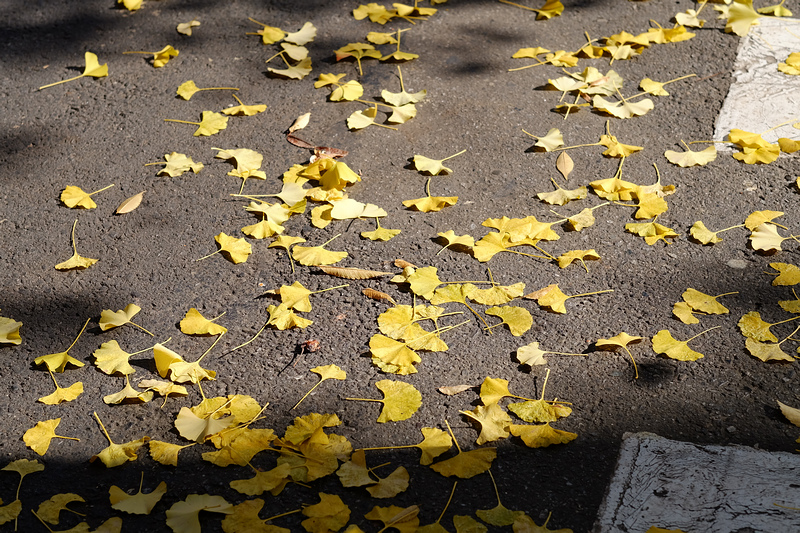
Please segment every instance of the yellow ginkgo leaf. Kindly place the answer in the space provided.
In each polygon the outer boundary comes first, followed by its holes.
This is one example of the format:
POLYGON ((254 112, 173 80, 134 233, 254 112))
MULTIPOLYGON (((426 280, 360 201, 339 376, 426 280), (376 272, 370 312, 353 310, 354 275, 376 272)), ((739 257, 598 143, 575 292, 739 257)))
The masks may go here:
POLYGON ((19 330, 22 327, 23 323, 7 317, 0 317, 0 343, 19 345, 22 342, 19 330))
POLYGON ((729 309, 724 306, 717 301, 718 298, 729 295, 738 294, 738 292, 725 293, 715 296, 708 295, 692 288, 688 288, 682 295, 683 300, 695 311, 707 314, 725 314, 729 313, 729 309))
POLYGON ((729 5, 728 16, 726 23, 725 31, 734 33, 743 38, 748 33, 750 28, 757 20, 761 15, 755 11, 752 5, 752 0, 733 0, 733 3, 729 5))
POLYGON ((695 312, 689 304, 685 302, 676 302, 673 306, 673 313, 679 320, 685 324, 694 324, 699 323, 699 319, 694 316, 694 312, 695 312))
POLYGON ((150 454, 153 460, 161 464, 169 466, 177 466, 178 457, 178 453, 183 449, 194 445, 196 443, 192 443, 187 445, 178 445, 156 440, 149 440, 149 446, 150 454))
POLYGON ((85 54, 85 67, 83 73, 78 76, 40 87, 39 90, 84 77, 92 77, 99 78, 108 76, 108 68, 107 64, 100 65, 96 54, 87 51, 85 54))
POLYGON ((401 203, 408 208, 427 213, 430 212, 437 212, 445 208, 457 204, 458 196, 448 197, 428 196, 422 198, 407 200, 405 200, 401 203))
POLYGON ((215 320, 219 319, 222 315, 216 317, 211 319, 207 319, 195 308, 190 308, 183 319, 179 323, 180 330, 184 333, 190 335, 219 335, 227 332, 227 328, 214 323, 215 320))
POLYGON ((268 306, 267 310, 269 317, 267 324, 273 326, 279 330, 284 330, 294 328, 298 328, 302 329, 307 327, 313 323, 313 321, 300 316, 296 314, 285 304, 281 303, 279 306, 272 305, 268 306))
POLYGON ((99 453, 90 458, 90 462, 100 459, 107 468, 119 466, 127 462, 136 460, 138 457, 136 453, 138 449, 149 441, 149 437, 145 436, 138 440, 116 445, 111 439, 104 426, 96 413, 93 413, 105 436, 110 444, 99 453))
POLYGON ((188 440, 199 442, 203 442, 206 438, 223 430, 235 423, 232 416, 221 418, 215 417, 216 411, 213 411, 205 417, 200 417, 187 408, 182 407, 174 423, 180 435, 188 440))
POLYGON ((794 265, 785 263, 779 263, 770 263, 769 266, 779 272, 777 274, 769 272, 768 274, 777 276, 772 281, 772 286, 788 286, 795 285, 800 283, 800 268, 794 265))
POLYGON ((800 426, 800 409, 794 408, 787 405, 779 401, 777 401, 779 407, 782 413, 790 422, 796 426, 800 426))
POLYGON ((608 339, 601 338, 596 341, 595 346, 600 349, 613 351, 620 346, 624 349, 631 359, 635 370, 635 378, 638 378, 638 368, 631 352, 628 347, 629 344, 635 344, 641 342, 642 337, 629 335, 624 331, 608 339))
MULTIPOLYGON (((559 147, 564 146, 564 142, 562 134, 558 128, 551 128, 546 135, 539 137, 531 134, 524 130, 522 131, 537 140, 534 146, 542 149, 546 152, 552 151, 559 147)), ((518 56, 521 57, 536 57, 534 56, 518 56)))
POLYGON ((327 265, 334 264, 342 260, 348 256, 347 251, 331 251, 324 248, 325 246, 341 234, 336 235, 321 245, 313 247, 299 246, 294 246, 292 253, 293 259, 303 265, 310 266, 327 265))
POLYGON ((175 532, 199 533, 201 529, 199 518, 199 513, 203 511, 219 513, 227 515, 233 513, 233 506, 225 500, 222 496, 203 494, 189 494, 185 500, 178 501, 169 508, 166 512, 166 524, 175 532))
POLYGON ((406 468, 401 466, 396 469, 386 478, 382 478, 379 482, 365 488, 373 498, 392 498, 404 491, 408 488, 410 477, 406 468))
POLYGON ((562 292, 557 284, 551 284, 537 291, 524 295, 523 298, 530 299, 535 299, 540 306, 548 308, 553 312, 562 314, 566 314, 566 310, 565 303, 567 299, 605 293, 614 291, 610 289, 574 295, 567 295, 562 292))
POLYGON ((716 146, 712 145, 699 152, 692 151, 687 146, 685 152, 681 152, 666 150, 664 154, 668 161, 680 167, 703 166, 715 160, 717 155, 716 146))
POLYGON ((56 405, 74 400, 83 393, 84 390, 82 382, 77 382, 65 388, 59 386, 52 371, 49 370, 51 378, 52 378, 56 387, 55 391, 49 395, 38 398, 37 401, 49 405, 56 405))
POLYGON ((76 248, 75 235, 75 230, 77 222, 77 218, 73 224, 71 235, 71 239, 73 250, 73 256, 68 260, 54 266, 58 270, 86 269, 96 263, 98 259, 87 258, 79 255, 76 248))
POLYGON ((520 437, 526 445, 531 448, 537 448, 546 447, 555 444, 566 444, 577 438, 577 434, 570 432, 556 429, 551 427, 549 423, 541 425, 520 425, 512 424, 509 429, 512 435, 520 437))
POLYGON ((229 236, 223 232, 215 236, 215 240, 218 244, 220 248, 215 252, 196 260, 199 261, 221 252, 234 264, 245 262, 252 252, 252 245, 243 238, 237 238, 229 236))
POLYGON ((108 310, 103 310, 100 317, 99 324, 102 331, 104 331, 127 324, 130 324, 153 336, 153 334, 139 325, 132 322, 131 320, 141 309, 138 305, 131 303, 126 306, 125 309, 115 312, 108 310))
POLYGON ((55 433, 55 429, 59 424, 62 418, 47 420, 38 422, 34 427, 29 429, 24 433, 23 438, 24 443, 35 452, 41 456, 45 455, 53 438, 58 438, 70 440, 81 440, 77 438, 61 436, 55 433))
POLYGON ((488 308, 485 312, 488 315, 496 316, 502 319, 502 323, 491 327, 495 327, 504 324, 508 326, 510 331, 513 336, 520 336, 530 329, 533 323, 532 317, 529 311, 525 308, 514 306, 500 306, 488 308))
POLYGON ((784 212, 768 210, 763 210, 759 211, 756 211, 748 215, 744 223, 745 227, 752 231, 756 229, 760 226, 766 223, 771 222, 776 218, 784 215, 784 212))
POLYGON ((263 104, 258 104, 246 105, 234 94, 232 94, 233 98, 239 103, 239 105, 226 108, 221 111, 224 114, 230 116, 252 116, 266 111, 267 106, 263 104))
POLYGON ((788 362, 794 362, 795 358, 785 353, 781 348, 781 344, 787 340, 798 331, 800 327, 798 327, 784 339, 776 343, 763 343, 748 337, 745 342, 745 346, 749 353, 755 357, 765 362, 777 361, 788 362))
POLYGON ((656 353, 663 354, 672 359, 684 361, 695 361, 705 356, 695 351, 688 347, 688 342, 699 336, 721 326, 715 326, 696 335, 684 341, 679 341, 673 338, 671 334, 668 330, 662 330, 652 337, 652 342, 653 348, 656 353))
POLYGON ((80 368, 86 364, 70 356, 68 352, 75 345, 87 326, 90 319, 87 319, 82 328, 75 339, 67 349, 62 352, 55 353, 37 357, 34 361, 34 364, 39 365, 44 363, 49 371, 59 373, 63 372, 67 364, 73 365, 80 368))
POLYGON ((795 317, 774 323, 767 323, 761 319, 760 313, 754 311, 750 311, 741 317, 737 325, 744 336, 760 342, 778 342, 778 338, 770 331, 771 326, 777 325, 795 320, 800 317, 795 317))
POLYGON ((500 407, 498 403, 489 403, 491 404, 478 406, 473 411, 458 411, 480 425, 480 433, 476 442, 479 445, 509 437, 509 428, 512 422, 510 416, 500 407))
POLYGON ((442 163, 447 160, 453 158, 466 152, 466 150, 464 150, 440 160, 436 160, 420 155, 415 155, 413 159, 414 166, 419 172, 431 175, 448 174, 452 173, 452 169, 445 167, 442 163))
POLYGON ((103 402, 109 405, 120 404, 129 404, 148 403, 153 397, 153 391, 138 391, 131 387, 128 375, 125 376, 126 386, 120 391, 103 397, 103 402))
POLYGON ((348 400, 367 401, 383 403, 383 408, 376 422, 383 423, 393 421, 400 421, 408 419, 418 410, 422 403, 422 397, 420 392, 412 385, 404 382, 389 380, 381 380, 374 385, 383 393, 385 399, 381 400, 358 398, 344 398, 348 400))
POLYGON ((196 122, 174 119, 164 119, 164 121, 172 122, 195 125, 199 127, 193 132, 193 136, 211 136, 226 128, 227 126, 228 117, 218 113, 210 111, 202 111, 201 122, 196 122))
POLYGON ((345 380, 346 378, 346 372, 333 363, 332 365, 321 366, 310 369, 310 371, 319 375, 321 379, 291 408, 293 410, 324 381, 328 379, 345 380))
POLYGON ((74 208, 78 207, 86 209, 93 209, 97 207, 97 205, 91 197, 93 195, 108 189, 114 186, 114 184, 110 185, 91 193, 87 193, 77 186, 67 186, 61 193, 60 199, 67 207, 74 208))
MULTIPOLYGON (((480 289, 475 286, 471 287, 466 295, 469 299, 483 305, 498 305, 507 303, 512 300, 521 297, 524 292, 525 284, 521 282, 508 286, 496 285, 487 289, 480 289)), ((467 284, 465 287, 471 285, 467 284)))
MULTIPOLYGON (((164 381, 149 379, 151 380, 143 380, 139 382, 138 387, 146 389, 164 397, 163 407, 170 395, 187 396, 188 392, 184 386, 164 381)), ((151 443, 151 453, 152 449, 152 440, 151 443)))
POLYGON ((196 361, 192 363, 188 363, 178 354, 159 343, 153 347, 154 358, 158 372, 161 377, 169 377, 170 380, 177 383, 182 383, 191 382, 196 384, 203 380, 215 380, 217 372, 200 367, 200 363, 205 355, 209 352, 220 339, 221 334, 206 352, 196 361))
POLYGON ((193 80, 188 80, 180 85, 175 93, 182 99, 187 101, 191 99, 193 95, 200 91, 213 90, 239 90, 238 88, 226 87, 199 88, 193 80))
MULTIPOLYGON (((109 500, 113 509, 131 514, 149 515, 152 510, 161 499, 167 490, 167 484, 162 481, 153 491, 146 493, 142 493, 142 484, 140 481, 139 491, 135 494, 131 495, 116 486, 112 485, 109 490, 109 500)), ((142 471, 142 483, 144 474, 142 471)))
POLYGON ((190 170, 196 174, 200 172, 204 167, 203 163, 199 162, 195 162, 189 157, 184 154, 173 152, 164 155, 165 162, 156 162, 144 164, 145 166, 160 165, 167 165, 156 174, 159 176, 167 175, 171 177, 177 177, 190 170))
POLYGON ((668 238, 675 238, 679 235, 673 230, 660 224, 653 222, 648 223, 627 223, 625 226, 625 230, 643 237, 646 243, 651 246, 660 240, 668 244, 669 244, 668 238))
MULTIPOLYGON (((550 513, 544 523, 540 526, 535 523, 534 520, 527 515, 523 513, 517 516, 516 517, 512 525, 515 533, 573 533, 573 529, 564 528, 556 530, 547 529, 547 524, 550 518, 550 513)), ((665 529, 664 531, 652 530, 652 528, 645 533, 669 533, 665 529)), ((683 533, 676 530, 671 533, 683 533)))
POLYGON ((302 79, 310 73, 312 69, 312 59, 307 57, 295 65, 289 66, 285 69, 279 69, 271 67, 268 67, 268 71, 274 74, 274 75, 290 79, 302 79))
POLYGON ((497 457, 497 452, 496 448, 491 447, 489 448, 480 448, 464 452, 459 449, 459 453, 455 456, 445 460, 432 464, 431 468, 435 471, 447 477, 455 476, 464 479, 470 478, 489 470, 493 461, 497 457))
POLYGON ((84 498, 75 493, 63 493, 55 495, 41 503, 37 509, 36 514, 40 519, 55 525, 59 525, 59 516, 61 511, 68 511, 80 515, 81 514, 67 507, 69 503, 76 502, 85 502, 84 498))
POLYGON ((348 523, 350 516, 350 509, 344 503, 339 496, 322 493, 318 493, 320 500, 318 504, 304 506, 301 513, 309 518, 302 521, 301 524, 305 530, 312 533, 317 532, 338 531, 348 523))
POLYGON ((621 119, 630 118, 637 116, 641 116, 647 113, 654 108, 654 102, 646 97, 635 102, 631 102, 627 100, 623 100, 616 102, 611 102, 599 95, 595 95, 592 100, 593 107, 621 119))
POLYGON ((539 193, 538 192, 537 197, 544 202, 553 205, 565 205, 571 201, 586 198, 587 194, 587 188, 584 186, 571 190, 564 189, 554 182, 551 177, 551 181, 556 185, 556 191, 539 193))
POLYGON ((587 260, 600 260, 600 255, 593 249, 590 250, 575 250, 564 253, 557 258, 558 264, 561 269, 565 268, 577 260, 582 264, 588 274, 588 268, 585 262, 587 260))

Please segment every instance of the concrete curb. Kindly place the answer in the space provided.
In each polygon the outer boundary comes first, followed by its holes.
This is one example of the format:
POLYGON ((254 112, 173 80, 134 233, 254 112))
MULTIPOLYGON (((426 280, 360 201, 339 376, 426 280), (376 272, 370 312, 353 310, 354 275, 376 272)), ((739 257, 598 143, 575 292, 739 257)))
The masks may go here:
POLYGON ((780 507, 800 507, 800 456, 781 452, 768 452, 741 446, 703 445, 674 441, 649 433, 625 434, 616 468, 593 529, 593 533, 644 533, 652 526, 668 529, 679 529, 687 533, 770 533, 800 531, 800 511, 780 507))

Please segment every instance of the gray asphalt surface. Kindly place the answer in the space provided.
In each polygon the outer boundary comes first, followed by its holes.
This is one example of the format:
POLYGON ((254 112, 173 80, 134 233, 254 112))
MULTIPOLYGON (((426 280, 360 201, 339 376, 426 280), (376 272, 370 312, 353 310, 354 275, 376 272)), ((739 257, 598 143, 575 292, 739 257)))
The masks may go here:
MULTIPOLYGON (((553 262, 502 253, 486 264, 456 251, 438 253, 437 232, 484 236, 483 219, 506 216, 557 220, 535 193, 552 190, 556 153, 536 153, 522 129, 540 135, 557 126, 569 145, 597 142, 609 118, 584 110, 565 119, 553 111, 560 94, 542 87, 562 70, 551 66, 506 72, 529 61, 510 58, 522 46, 575 50, 585 42, 584 31, 596 38, 625 30, 636 35, 694 5, 690 2, 567 2, 563 16, 537 22, 533 13, 491 1, 450 0, 430 20, 381 26, 351 16, 358 2, 148 0, 136 14, 117 8, 112 1, 4 1, 0 7, 2 126, 0 144, 0 315, 23 322, 21 345, 0 347, 0 463, 39 458, 47 467, 22 483, 19 531, 44 531, 29 511, 54 494, 75 491, 89 503, 72 505, 87 517, 63 515, 59 530, 86 519, 93 529, 110 516, 123 516, 123 531, 165 531, 165 510, 191 493, 217 494, 236 504, 248 498, 228 487, 231 480, 252 477, 246 467, 218 468, 201 460, 203 445, 183 450, 177 468, 156 464, 143 449, 138 460, 112 470, 87 460, 108 444, 91 414, 96 411, 117 443, 148 437, 180 444, 172 424, 179 410, 202 400, 196 386, 188 397, 137 405, 105 405, 101 397, 119 390, 124 381, 96 371, 90 353, 112 338, 130 352, 155 342, 131 326, 102 333, 96 323, 101 311, 135 303, 143 308, 136 321, 191 361, 204 352, 214 339, 183 336, 176 325, 192 306, 230 329, 204 362, 219 378, 202 386, 207 397, 243 393, 270 404, 258 425, 282 433, 295 417, 313 412, 338 414, 344 424, 330 430, 349 439, 355 448, 419 443, 420 428, 452 426, 462 448, 472 448, 479 432, 458 412, 478 405, 476 390, 448 397, 435 390, 442 385, 479 384, 488 376, 509 380, 512 393, 539 396, 546 367, 520 367, 513 356, 518 347, 537 340, 546 350, 589 353, 586 357, 550 357, 547 397, 572 402, 574 413, 554 426, 579 434, 572 443, 530 450, 517 437, 500 441, 493 471, 505 507, 526 512, 540 524, 552 512, 548 527, 589 531, 612 471, 623 432, 651 431, 672 439, 793 451, 798 432, 781 417, 774 400, 798 406, 795 364, 765 364, 748 355, 735 322, 747 311, 758 310, 769 323, 789 318, 776 303, 793 297, 787 287, 771 287, 768 262, 796 262, 796 244, 787 241, 780 255, 765 258, 748 247, 746 229, 732 230, 714 247, 689 242, 688 229, 698 219, 714 230, 742 223, 747 214, 762 208, 787 212, 780 223, 797 229, 797 158, 784 155, 770 165, 746 166, 723 153, 707 167, 683 169, 669 164, 662 154, 684 141, 712 139, 715 117, 726 94, 738 41, 709 10, 707 25, 687 42, 654 46, 635 59, 613 63, 630 95, 644 76, 663 81, 694 72, 697 77, 668 86, 672 96, 655 98, 655 109, 645 116, 611 122, 611 132, 623 142, 646 147, 625 161, 622 178, 641 184, 655 183, 654 162, 676 191, 659 221, 681 235, 673 244, 649 246, 623 228, 632 218, 632 208, 611 206, 596 210, 597 224, 579 233, 557 230, 562 238, 546 246, 551 254, 594 247, 603 259, 561 270, 553 262), (526 293, 556 282, 567 295, 613 288, 614 293, 567 301, 567 315, 548 313, 529 300, 514 302, 532 313, 535 325, 520 338, 498 328, 490 337, 470 312, 457 318, 471 323, 442 335, 450 351, 424 354, 416 375, 388 377, 370 363, 367 345, 387 304, 363 298, 362 288, 375 287, 410 305, 412 296, 387 281, 351 281, 348 288, 312 296, 314 324, 305 330, 267 330, 247 348, 221 355, 250 338, 266 319, 264 291, 298 280, 315 291, 341 282, 300 265, 293 276, 285 252, 256 239, 248 262, 235 265, 218 255, 201 262, 195 260, 215 250, 214 234, 236 235, 255 220, 234 197, 241 183, 211 148, 249 148, 264 154, 265 181, 247 181, 249 194, 277 193, 283 171, 307 161, 308 152, 286 142, 283 132, 300 113, 313 115, 301 138, 350 151, 344 161, 364 178, 348 192, 389 212, 381 226, 403 230, 388 243, 365 241, 358 233, 374 228, 374 221, 341 221, 322 230, 312 227, 308 212, 287 222, 287 234, 302 236, 315 246, 342 232, 331 248, 350 253, 340 265, 392 271, 395 258, 437 267, 441 280, 487 280, 487 265, 500 284, 526 283, 526 293), (361 104, 327 101, 328 90, 312 87, 320 73, 345 73, 363 84, 367 100, 399 88, 395 65, 366 60, 361 78, 354 62, 336 62, 332 51, 374 32, 403 29, 402 48, 421 57, 401 67, 408 91, 428 90, 415 118, 394 131, 376 127, 349 132, 345 120, 361 104), (319 33, 310 45, 312 74, 300 81, 269 78, 264 61, 278 50, 244 33, 258 29, 247 17, 292 31, 311 20, 319 33), (265 114, 231 118, 227 129, 212 137, 192 137, 192 126, 163 122, 163 118, 198 120, 203 110, 219 110, 233 103, 228 91, 199 92, 188 103, 175 97, 177 86, 191 78, 201 87, 236 86, 243 101, 269 105, 265 114), (422 392, 423 406, 410 420, 377 425, 378 406, 345 397, 380 398, 374 383, 387 378, 409 382, 422 392), (61 386, 82 381, 86 392, 75 401, 52 407, 35 401, 53 390, 52 380, 33 358, 66 349, 89 316, 94 319, 70 353, 87 366, 56 375, 61 386), (457 205, 429 214, 405 210, 400 201, 423 196, 426 178, 407 166, 415 153, 439 159, 465 149, 466 153, 448 162, 454 174, 433 179, 433 194, 459 197, 457 205), (150 516, 127 516, 109 508, 108 487, 136 488, 144 470, 146 492, 165 480, 169 490, 150 516), (731 314, 705 317, 692 327, 673 319, 671 309, 688 286, 713 295, 739 291, 723 300, 731 314), (667 360, 651 351, 649 338, 663 328, 682 340, 716 324, 722 327, 691 342, 706 357, 694 363, 667 360), (81 441, 55 441, 43 459, 24 446, 22 434, 41 420, 62 417, 58 432, 81 441), (596 340, 622 331, 646 338, 632 349, 640 368, 638 381, 626 355, 587 351, 596 340), (169 179, 146 165, 175 150, 207 165, 201 172, 169 179), (80 74, 87 49, 109 64, 108 78, 79 80, 39 92, 36 87, 80 74), (116 186, 96 196, 97 210, 66 209, 58 197, 68 184, 91 192, 112 183, 116 186), (318 379, 308 368, 335 363, 348 373, 347 381, 327 381, 294 412, 289 409, 318 379), (70 257, 70 229, 77 216, 77 251, 100 262, 85 271, 56 272, 54 265, 70 257), (127 50, 159 50, 169 43, 181 51, 165 68, 152 68, 145 56, 121 55, 127 50), (147 189, 143 204, 129 215, 113 216, 121 200, 147 189), (322 349, 293 361, 299 343, 319 339, 322 349), (190 38, 176 34, 175 25, 195 18, 202 22, 190 38)), ((363 489, 344 489, 333 475, 305 487, 291 483, 279 497, 266 496, 265 517, 319 501, 318 492, 337 494, 352 508, 351 522, 370 532, 381 529, 363 517, 374 505, 419 506, 422 525, 437 520, 453 484, 418 462, 418 450, 370 453, 368 463, 404 465, 411 473, 411 489, 388 501, 370 499, 363 489)), ((490 479, 484 474, 460 483, 442 525, 452 531, 452 517, 496 506, 490 479)), ((569 151, 575 165, 569 188, 615 175, 619 161, 601 156, 601 146, 569 151)), ((150 353, 137 355, 132 381, 157 377, 150 353)), ((0 471, 0 497, 6 505, 15 499, 16 475, 0 471)), ((587 199, 554 210, 569 215, 602 201, 591 193, 587 199)), ((275 455, 263 451, 253 461, 262 470, 275 466, 275 455)), ((221 531, 218 515, 202 516, 203 531, 221 531)), ((579 67, 609 68, 607 59, 581 60, 579 67)), ((300 514, 275 522, 298 532, 300 514)), ((794 327, 788 324, 774 328, 781 339, 794 327)))

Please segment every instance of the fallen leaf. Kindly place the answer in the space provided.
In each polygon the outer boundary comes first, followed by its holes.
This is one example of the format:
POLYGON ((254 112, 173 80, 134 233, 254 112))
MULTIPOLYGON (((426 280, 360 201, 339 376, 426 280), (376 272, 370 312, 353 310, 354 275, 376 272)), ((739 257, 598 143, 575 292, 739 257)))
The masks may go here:
POLYGON ((222 315, 216 317, 212 319, 207 319, 195 308, 190 308, 183 319, 179 323, 180 330, 184 333, 190 335, 218 335, 228 332, 227 328, 214 323, 215 320, 219 319, 222 315))
POLYGON ((110 185, 91 193, 87 193, 77 186, 67 186, 61 193, 60 199, 67 207, 71 208, 80 207, 86 209, 93 209, 97 207, 97 205, 91 197, 93 195, 108 189, 114 186, 114 184, 110 185))
POLYGON ((473 411, 458 411, 480 425, 480 433, 476 442, 479 445, 508 437, 510 433, 508 428, 511 424, 511 417, 496 403, 489 403, 491 404, 478 406, 473 411))
POLYGON ((210 136, 219 132, 227 127, 228 117, 224 115, 210 111, 202 111, 201 122, 195 122, 173 119, 164 119, 164 121, 195 125, 199 127, 193 132, 193 136, 210 136))
POLYGON ((683 300, 695 311, 707 314, 729 314, 729 309, 717 302, 717 298, 729 295, 738 294, 738 292, 725 293, 715 296, 708 295, 692 288, 687 288, 682 295, 683 300))
POLYGON ((415 169, 422 173, 434 176, 441 174, 449 174, 453 172, 452 169, 445 167, 442 163, 447 160, 453 158, 466 152, 466 150, 463 150, 455 154, 440 160, 436 160, 420 155, 415 155, 413 161, 415 169))
POLYGON ((131 319, 142 309, 137 305, 133 303, 126 305, 125 309, 115 312, 110 311, 112 310, 103 310, 100 317, 99 324, 102 331, 107 331, 114 328, 129 324, 136 327, 152 336, 153 334, 139 325, 132 322, 131 319))
POLYGON ((104 426, 96 413, 93 413, 109 443, 109 445, 100 452, 90 458, 90 462, 100 459, 107 468, 119 466, 127 462, 136 460, 138 457, 136 453, 138 449, 149 441, 149 437, 145 436, 138 440, 128 442, 121 444, 114 444, 104 426))
POLYGON ((400 421, 408 419, 418 410, 422 403, 422 397, 420 392, 410 384, 404 382, 388 380, 380 380, 375 385, 384 395, 384 399, 380 400, 359 398, 344 398, 348 400, 367 401, 383 403, 383 408, 377 420, 380 424, 391 421, 400 421))
POLYGON ((54 266, 58 270, 86 269, 96 263, 98 259, 87 258, 79 255, 76 248, 75 237, 75 229, 77 222, 77 218, 72 226, 71 238, 73 250, 73 256, 68 260, 54 266))
POLYGON ((555 444, 565 444, 577 438, 577 434, 570 432, 556 429, 551 427, 549 423, 541 425, 520 425, 512 424, 509 429, 512 435, 520 437, 526 445, 531 448, 540 448, 549 446, 555 444))
POLYGON ((310 533, 325 533, 329 531, 338 531, 348 523, 350 516, 350 508, 336 495, 332 495, 320 492, 318 494, 320 498, 320 502, 313 505, 307 505, 303 507, 302 514, 308 518, 300 523, 304 529, 310 533))
POLYGON ((108 76, 108 69, 107 64, 100 65, 96 54, 87 51, 85 54, 85 65, 83 73, 78 76, 40 87, 39 90, 84 77, 90 77, 99 78, 108 76))
POLYGON ((129 213, 138 208, 141 203, 143 199, 143 196, 146 191, 143 191, 139 193, 130 197, 122 202, 119 206, 115 212, 115 214, 125 214, 129 213))
POLYGON ((58 438, 70 440, 80 440, 76 438, 56 435, 55 430, 62 418, 57 418, 38 422, 34 427, 29 429, 24 433, 23 438, 24 443, 35 452, 41 456, 45 455, 53 438, 58 438))
MULTIPOLYGON (((140 482, 139 491, 135 494, 131 495, 116 486, 112 485, 109 490, 109 500, 113 509, 131 514, 149 515, 154 507, 161 499, 167 490, 167 484, 162 481, 153 491, 146 493, 142 493, 142 485, 140 482)), ((143 482, 144 473, 142 473, 142 480, 143 482)))
POLYGON ((192 29, 200 26, 200 22, 194 19, 189 22, 179 23, 176 28, 177 32, 188 36, 192 36, 192 29))
POLYGON ((166 512, 166 523, 175 533, 200 533, 201 529, 199 518, 199 512, 204 511, 226 514, 233 514, 233 505, 229 503, 221 496, 204 494, 189 494, 185 499, 177 502, 170 507, 166 512))
POLYGON ((714 328, 710 328, 684 341, 679 341, 673 338, 671 334, 668 330, 662 330, 652 337, 652 341, 653 349, 656 353, 663 354, 672 359, 684 361, 695 361, 705 356, 695 351, 688 347, 688 342, 699 336, 721 326, 715 326, 714 328))

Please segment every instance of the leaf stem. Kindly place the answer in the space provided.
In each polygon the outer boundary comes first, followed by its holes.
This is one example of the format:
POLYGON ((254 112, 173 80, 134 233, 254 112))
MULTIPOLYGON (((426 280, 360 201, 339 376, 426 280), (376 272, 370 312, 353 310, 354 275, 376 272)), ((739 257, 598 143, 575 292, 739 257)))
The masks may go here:
POLYGON ((141 326, 137 324, 132 322, 133 321, 128 321, 128 323, 138 328, 151 336, 155 337, 153 336, 155 335, 148 330, 141 326))
POLYGON ((114 443, 110 437, 104 425, 97 414, 96 411, 93 411, 94 416, 99 424, 101 428, 103 433, 106 437, 111 445, 114 445, 114 443))
MULTIPOLYGON (((34 515, 44 526, 51 533, 55 533, 41 517, 32 509, 31 510, 31 511, 34 515)), ((15 530, 16 532, 16 528, 15 526, 15 530)), ((17 499, 19 499, 18 496, 17 499)))
POLYGON ((575 148, 586 147, 595 146, 599 146, 602 144, 598 143, 590 143, 586 144, 582 144, 565 147, 561 147, 553 149, 552 151, 558 151, 571 149, 575 148))
POLYGON ((431 197, 430 189, 430 185, 432 178, 432 176, 428 177, 425 188, 426 193, 429 198, 431 197))
POLYGON ((226 352, 226 355, 243 347, 251 343, 252 342, 262 333, 269 323, 269 318, 265 323, 259 330, 251 339, 240 345, 226 352))
POLYGON ((280 55, 281 56, 286 51, 281 51, 272 56, 264 62, 268 63, 276 57, 280 55))
POLYGON ((106 190, 116 185, 112 184, 110 185, 93 192, 92 192, 87 195, 91 196, 98 193, 106 190))
POLYGON ((448 422, 446 418, 445 421, 449 432, 460 454, 462 451, 453 432, 451 427, 448 422))
POLYGON ((324 380, 324 378, 320 379, 305 395, 289 410, 293 410, 300 405, 300 403, 318 387, 324 380))
POLYGON ((69 351, 77 342, 81 335, 84 331, 90 320, 91 319, 87 319, 79 333, 75 339, 72 343, 65 351, 65 353, 69 351))
POLYGON ((71 81, 73 81, 80 78, 85 76, 82 74, 75 77, 63 80, 43 86, 39 87, 38 90, 40 90, 71 81))
POLYGON ((202 257, 196 260, 196 261, 200 261, 208 258, 216 254, 221 252, 221 249, 218 250, 212 253, 202 257))
MULTIPOLYGON (((547 383, 550 373, 550 369, 548 368, 546 372, 546 374, 542 388, 541 399, 539 400, 544 401, 545 395, 545 391, 547 383)), ((499 501, 499 496, 498 499, 499 501)))
POLYGON ((447 157, 446 157, 440 161, 442 162, 451 159, 466 152, 468 150, 464 149, 457 153, 447 157))
POLYGON ((639 375, 638 372, 638 368, 630 350, 626 347, 628 346, 623 346, 623 348, 628 354, 632 361, 635 371, 635 379, 638 379, 639 375))
POLYGON ((77 251, 75 241, 75 229, 78 221, 77 217, 76 219, 71 230, 71 241, 74 253, 77 255, 77 251))
MULTIPOLYGON (((709 328, 691 337, 685 341, 683 342, 687 343, 692 340, 710 331, 722 327, 718 325, 711 328, 709 328)), ((800 316, 787 320, 789 321, 794 320, 798 318, 800 318, 800 316)), ((784 321, 783 321, 772 325, 780 324, 783 323, 788 321, 784 321)))
POLYGON ((324 247, 325 246, 340 236, 341 236, 341 233, 339 233, 321 245, 320 246, 320 247, 324 247))
POLYGON ((613 289, 606 289, 608 290, 604 290, 586 293, 579 294, 568 296, 569 298, 580 297, 599 294, 611 292, 615 292, 614 291, 613 289))
POLYGON ((448 508, 453 498, 458 481, 454 481, 454 484, 451 490, 450 496, 449 497, 444 508, 435 523, 439 523, 442 519, 448 508))
POLYGON ((225 332, 221 333, 220 333, 212 344, 200 357, 195 363, 200 363, 200 362, 214 347, 220 339, 224 336, 225 332))
POLYGON ((331 287, 327 288, 316 291, 311 292, 310 294, 316 294, 332 290, 348 287, 350 285, 348 284, 344 284, 339 286, 331 287))
POLYGON ((274 519, 300 512, 303 510, 301 509, 296 509, 294 510, 285 512, 268 518, 264 520, 264 522, 268 522, 274 519))
POLYGON ((199 126, 201 124, 197 122, 192 122, 183 120, 173 119, 163 119, 164 121, 171 122, 181 123, 195 125, 199 126))
POLYGON ((735 225, 727 228, 716 231, 715 233, 718 233, 734 229, 742 227, 745 227, 745 224, 738 224, 740 225, 735 225))
POLYGON ((778 346, 787 340, 799 330, 800 330, 800 326, 799 326, 793 330, 788 336, 781 341, 777 343, 778 346))

